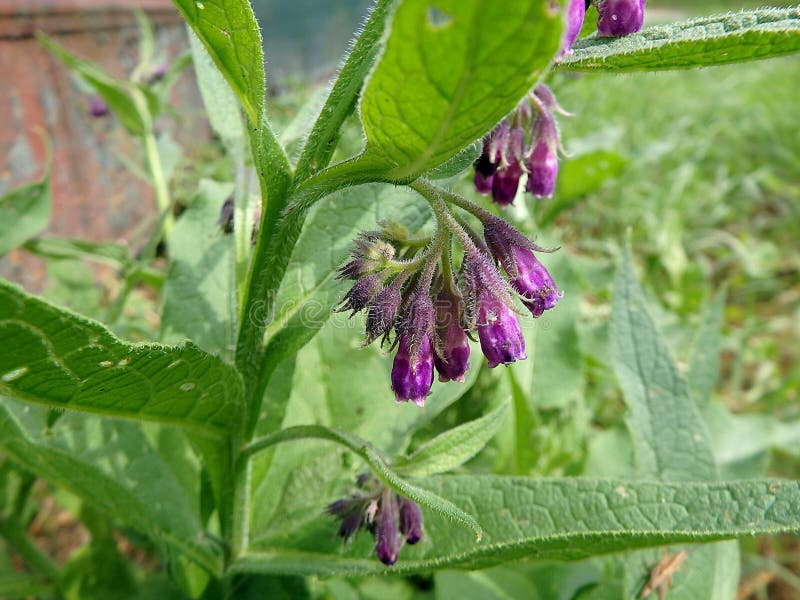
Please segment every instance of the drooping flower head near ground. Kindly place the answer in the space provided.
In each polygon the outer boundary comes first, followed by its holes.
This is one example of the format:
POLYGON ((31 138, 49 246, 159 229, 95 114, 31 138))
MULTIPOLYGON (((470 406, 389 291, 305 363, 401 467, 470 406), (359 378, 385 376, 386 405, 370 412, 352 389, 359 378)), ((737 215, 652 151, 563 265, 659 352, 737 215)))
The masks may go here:
POLYGON ((356 240, 350 261, 340 268, 338 278, 355 280, 339 305, 338 311, 366 312, 365 344, 378 340, 395 351, 390 378, 391 388, 398 402, 412 402, 422 407, 433 385, 434 372, 438 372, 440 382, 464 381, 470 365, 470 338, 478 340, 490 368, 526 359, 526 350, 519 319, 524 305, 535 318, 555 307, 560 296, 554 280, 535 254, 549 251, 536 245, 509 224, 467 200, 448 192, 443 193, 452 206, 422 184, 421 191, 435 208, 437 229, 430 238, 411 237, 403 228, 395 224, 383 223, 381 230, 362 233, 356 240), (455 206, 477 217, 483 227, 483 237, 476 233, 463 217, 455 215, 455 206), (460 265, 454 264, 454 244, 461 246, 460 265))
POLYGON ((334 501, 327 506, 325 512, 339 519, 338 535, 347 543, 362 529, 368 530, 373 536, 375 543, 374 551, 380 561, 388 566, 394 565, 404 544, 414 545, 424 537, 423 517, 419 506, 411 500, 395 493, 370 474, 364 474, 358 477, 356 489, 350 496, 334 501))
POLYGON ((522 177, 527 177, 525 191, 536 197, 551 197, 554 191, 558 168, 558 153, 561 148, 560 135, 553 112, 567 114, 558 104, 549 88, 541 83, 484 139, 482 155, 475 162, 474 184, 478 192, 485 195, 491 194, 492 200, 502 206, 507 206, 515 200, 522 177))

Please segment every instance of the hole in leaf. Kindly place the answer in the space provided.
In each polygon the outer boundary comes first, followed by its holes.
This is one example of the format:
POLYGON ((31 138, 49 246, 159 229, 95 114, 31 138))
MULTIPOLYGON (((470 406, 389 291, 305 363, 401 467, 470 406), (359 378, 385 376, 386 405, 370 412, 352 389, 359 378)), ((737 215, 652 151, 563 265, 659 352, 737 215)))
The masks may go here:
POLYGON ((443 29, 450 26, 453 21, 453 16, 445 12, 432 5, 428 6, 427 19, 429 26, 433 29, 443 29))

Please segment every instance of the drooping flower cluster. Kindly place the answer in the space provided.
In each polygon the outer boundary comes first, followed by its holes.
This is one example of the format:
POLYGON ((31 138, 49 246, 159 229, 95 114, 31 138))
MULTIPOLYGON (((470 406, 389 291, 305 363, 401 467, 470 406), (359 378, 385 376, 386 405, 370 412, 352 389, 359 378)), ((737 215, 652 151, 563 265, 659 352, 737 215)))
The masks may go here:
POLYGON ((396 562, 403 543, 414 545, 423 538, 423 520, 419 506, 414 502, 395 493, 369 474, 363 474, 357 480, 357 491, 348 497, 334 501, 326 507, 326 512, 340 520, 338 535, 347 543, 361 528, 366 529, 374 536, 376 556, 386 565, 391 566, 396 562))
POLYGON ((387 344, 393 331, 392 347, 396 349, 391 375, 391 386, 398 402, 410 401, 422 407, 433 383, 434 371, 438 372, 440 381, 464 381, 469 365, 469 337, 475 332, 490 368, 526 358, 525 344, 514 301, 516 296, 535 318, 555 306, 560 296, 552 277, 535 256, 534 251, 544 251, 503 220, 475 207, 484 229, 483 241, 455 222, 451 223, 464 250, 460 268, 454 273, 449 247, 450 236, 443 245, 441 231, 426 245, 399 235, 397 226, 386 226, 383 231, 366 232, 357 239, 351 260, 340 269, 339 279, 354 279, 355 283, 345 295, 338 310, 357 312, 366 309, 366 344, 380 338, 387 344), (508 275, 508 281, 502 276, 499 267, 508 275))
POLYGON ((503 207, 513 202, 523 175, 527 175, 525 191, 537 197, 551 197, 554 191, 558 168, 558 152, 561 147, 559 131, 553 113, 558 111, 566 115, 547 86, 540 84, 483 140, 483 153, 475 162, 474 184, 477 190, 484 195, 491 194, 493 200, 503 207))

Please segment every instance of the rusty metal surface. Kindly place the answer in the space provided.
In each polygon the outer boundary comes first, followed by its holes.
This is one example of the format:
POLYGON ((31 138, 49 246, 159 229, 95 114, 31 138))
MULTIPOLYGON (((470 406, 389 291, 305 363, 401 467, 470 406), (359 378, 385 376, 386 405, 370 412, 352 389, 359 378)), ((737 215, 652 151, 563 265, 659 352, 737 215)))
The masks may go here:
MULTIPOLYGON (((151 189, 124 168, 114 154, 140 157, 138 141, 130 137, 113 117, 94 119, 88 115, 88 99, 68 70, 41 47, 32 34, 39 27, 74 53, 96 63, 115 76, 125 76, 137 64, 138 30, 129 6, 145 7, 156 28, 156 55, 171 60, 188 47, 181 19, 170 3, 160 0, 139 1, 37 0, 0 0, 0 76, 5 85, 0 86, 0 194, 38 178, 43 171, 47 153, 42 132, 51 139, 54 150, 53 181, 53 211, 48 233, 97 240, 126 240, 155 209, 151 189)), ((170 130, 185 149, 211 139, 191 69, 187 69, 174 89, 172 103, 181 108, 182 123, 166 118, 158 122, 159 129, 170 130)), ((34 289, 40 289, 43 276, 41 261, 31 260, 17 250, 0 261, 0 273, 34 289)))

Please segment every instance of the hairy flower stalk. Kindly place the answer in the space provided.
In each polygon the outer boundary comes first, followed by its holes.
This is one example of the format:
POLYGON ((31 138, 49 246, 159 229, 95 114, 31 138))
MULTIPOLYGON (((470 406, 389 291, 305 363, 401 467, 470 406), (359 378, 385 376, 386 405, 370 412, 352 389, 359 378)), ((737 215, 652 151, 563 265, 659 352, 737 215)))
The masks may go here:
POLYGON ((388 566, 395 564, 404 543, 411 545, 418 543, 424 536, 423 518, 419 506, 411 500, 397 494, 368 473, 360 475, 357 482, 357 490, 347 498, 338 499, 327 506, 324 512, 338 519, 340 523, 337 533, 347 543, 360 529, 366 529, 373 535, 375 543, 375 554, 381 562, 388 566))
MULTIPOLYGON (((556 101, 552 91, 541 83, 484 139, 482 155, 475 162, 474 183, 477 191, 485 195, 491 194, 492 200, 502 207, 512 204, 517 195, 522 175, 527 175, 525 191, 537 197, 551 197, 554 191, 558 169, 558 152, 561 147, 559 131, 553 112, 566 114, 556 101)), ((584 2, 578 2, 575 6, 583 6, 584 2)), ((581 13, 580 24, 584 20, 581 13)), ((570 14, 574 12, 571 5, 570 14)))
MULTIPOLYGON (((396 400, 423 406, 431 390, 436 370, 440 382, 465 381, 470 361, 470 338, 478 340, 490 368, 526 359, 526 350, 516 303, 520 302, 536 318, 557 305, 560 293, 552 277, 535 253, 551 251, 539 247, 505 221, 461 197, 419 181, 411 185, 429 201, 436 217, 436 233, 430 238, 412 238, 398 224, 384 223, 381 230, 363 233, 356 239, 352 259, 340 269, 339 278, 356 280, 341 302, 338 310, 366 311, 365 344, 379 339, 395 351, 390 380, 396 400), (483 224, 483 237, 479 236, 463 218, 454 214, 448 203, 473 214, 483 224), (462 247, 460 265, 454 265, 451 247, 454 242, 462 247)), ((540 103, 552 107, 557 106, 553 97, 543 93, 540 103)))

